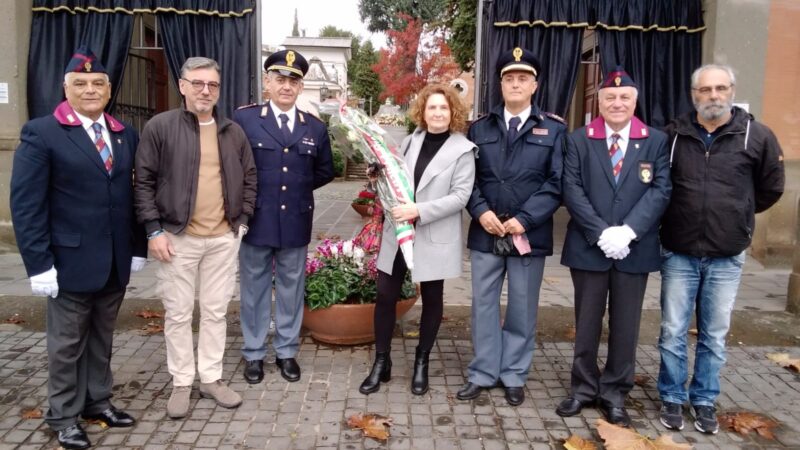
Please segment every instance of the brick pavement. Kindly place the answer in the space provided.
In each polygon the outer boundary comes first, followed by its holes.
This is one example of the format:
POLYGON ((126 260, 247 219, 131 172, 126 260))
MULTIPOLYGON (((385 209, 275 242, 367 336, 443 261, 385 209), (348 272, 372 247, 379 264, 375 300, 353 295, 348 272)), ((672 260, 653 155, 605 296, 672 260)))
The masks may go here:
MULTIPOLYGON (((334 347, 318 344, 305 336, 298 359, 304 371, 299 383, 286 383, 277 373, 274 364, 268 364, 264 383, 248 386, 241 377, 240 339, 231 327, 223 374, 246 401, 236 410, 226 410, 192 392, 192 414, 184 420, 169 420, 164 411, 171 387, 162 335, 146 336, 135 330, 116 334, 112 365, 115 373, 115 404, 131 412, 139 421, 133 429, 102 429, 94 423, 86 428, 97 448, 179 449, 183 448, 272 449, 306 448, 533 449, 562 448, 561 441, 573 433, 600 442, 593 425, 600 413, 588 408, 581 416, 563 419, 554 414, 555 405, 567 394, 572 353, 571 342, 543 342, 537 347, 523 405, 513 409, 506 404, 501 389, 494 389, 471 402, 456 401, 455 393, 462 384, 472 350, 469 340, 452 340, 446 328, 458 325, 445 322, 431 360, 431 390, 422 397, 411 396, 408 386, 416 340, 409 337, 396 338, 393 344, 393 379, 374 395, 362 396, 356 388, 371 367, 371 346, 334 347), (360 431, 347 429, 346 418, 357 412, 379 413, 395 419, 387 445, 361 436, 360 431)), ((698 449, 800 448, 800 377, 765 359, 766 352, 787 351, 800 358, 800 347, 789 348, 738 346, 729 349, 729 361, 722 375, 723 393, 718 402, 722 411, 745 410, 769 415, 781 423, 776 442, 722 431, 712 438, 694 431, 689 422, 683 433, 673 435, 677 442, 690 442, 698 449)), ((41 419, 22 419, 23 409, 36 408, 46 411, 46 357, 44 333, 27 331, 13 326, 0 326, 0 448, 51 449, 58 444, 41 419)), ((650 379, 648 384, 633 389, 628 404, 636 430, 652 437, 664 432, 659 423, 655 379, 658 369, 658 352, 654 342, 640 342, 636 371, 650 379)), ((778 311, 784 309, 788 270, 766 269, 748 260, 736 309, 778 311)), ((320 194, 313 232, 350 237, 360 226, 359 218, 347 206, 358 189, 358 183, 333 183, 320 194)), ((571 282, 555 256, 548 259, 541 304, 571 307, 571 282)), ((29 288, 17 254, 0 255, 0 306, 4 296, 29 295, 29 288)), ((128 302, 152 298, 154 264, 150 263, 144 274, 137 274, 128 290, 128 302)), ((446 284, 447 305, 469 305, 469 279, 446 284)), ((645 307, 657 308, 658 276, 652 277, 645 307)), ((413 330, 413 322, 400 322, 401 332, 413 330)))

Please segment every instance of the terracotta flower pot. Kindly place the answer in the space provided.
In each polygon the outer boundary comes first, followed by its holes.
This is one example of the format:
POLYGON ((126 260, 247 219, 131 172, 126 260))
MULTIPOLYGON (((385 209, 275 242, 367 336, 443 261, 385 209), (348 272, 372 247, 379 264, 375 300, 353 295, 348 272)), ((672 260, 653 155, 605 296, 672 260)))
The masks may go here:
MULTIPOLYGON (((353 345, 369 343, 375 341, 374 330, 374 315, 375 304, 338 304, 312 311, 305 305, 302 325, 310 331, 313 339, 326 343, 340 345, 353 345)), ((398 319, 408 312, 416 301, 417 297, 397 301, 396 312, 398 319)))
POLYGON ((373 206, 369 204, 351 203, 352 208, 363 217, 371 217, 371 212, 370 210, 373 206))

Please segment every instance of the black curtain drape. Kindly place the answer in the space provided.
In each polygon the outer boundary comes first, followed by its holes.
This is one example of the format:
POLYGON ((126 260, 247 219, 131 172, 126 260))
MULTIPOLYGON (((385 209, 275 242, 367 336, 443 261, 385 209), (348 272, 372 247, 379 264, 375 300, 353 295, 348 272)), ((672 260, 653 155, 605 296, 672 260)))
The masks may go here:
POLYGON ((702 0, 489 0, 484 2, 483 35, 484 50, 480 62, 483 75, 480 88, 482 93, 480 109, 483 113, 502 101, 495 64, 500 52, 518 45, 526 47, 537 55, 545 68, 545 73, 534 101, 543 109, 563 116, 569 106, 579 68, 583 29, 594 28, 598 33, 601 68, 604 75, 618 65, 624 66, 640 87, 637 115, 650 125, 662 126, 672 118, 692 108, 689 92, 691 72, 701 63, 703 21, 702 0))
POLYGON ((165 50, 173 81, 177 84, 178 72, 187 56, 206 56, 215 59, 221 65, 223 86, 218 107, 222 115, 229 116, 237 105, 245 104, 260 98, 259 93, 254 92, 254 77, 257 72, 253 46, 255 41, 255 0, 182 0, 167 2, 163 0, 33 0, 27 87, 29 117, 33 118, 50 114, 58 103, 63 100, 63 70, 76 48, 83 44, 89 45, 107 69, 112 83, 112 99, 106 109, 111 111, 122 78, 130 46, 134 16, 138 13, 153 13, 160 20, 159 27, 165 42, 165 50))
POLYGON ((598 24, 597 28, 602 74, 607 74, 619 65, 625 68, 639 86, 636 115, 646 123, 655 127, 663 127, 673 118, 692 109, 690 94, 690 78, 692 71, 700 65, 702 49, 702 11, 700 1, 686 0, 661 1, 651 0, 636 2, 614 0, 601 3, 603 8, 598 11, 598 24))
POLYGON ((260 62, 254 60, 254 55, 250 44, 255 26, 255 14, 249 14, 239 17, 230 17, 224 18, 212 16, 190 17, 185 15, 167 13, 158 15, 159 29, 162 33, 166 57, 173 82, 177 83, 180 76, 180 69, 187 58, 194 56, 208 57, 218 62, 222 70, 220 96, 216 109, 221 116, 231 117, 234 109, 259 98, 253 91, 254 66, 260 62))
POLYGON ((73 14, 69 12, 41 12, 33 11, 28 62, 27 95, 29 117, 34 118, 51 114, 56 106, 64 99, 63 89, 64 69, 78 47, 86 43, 107 69, 112 86, 111 100, 105 109, 110 110, 113 106, 120 84, 128 54, 132 32, 133 15, 121 13, 99 14, 73 14))
POLYGON ((574 4, 570 2, 506 1, 501 0, 485 7, 489 17, 485 23, 485 55, 482 65, 485 83, 482 100, 482 110, 487 111, 502 103, 502 97, 496 63, 501 54, 518 46, 532 51, 542 65, 542 70, 537 79, 539 85, 533 100, 541 109, 563 116, 569 107, 577 78, 583 29, 579 27, 554 27, 532 26, 525 24, 516 25, 522 16, 530 16, 544 18, 548 23, 552 21, 564 21, 575 14, 574 4), (497 26, 498 23, 514 23, 509 26, 497 26), (556 8, 549 8, 551 2, 556 8))

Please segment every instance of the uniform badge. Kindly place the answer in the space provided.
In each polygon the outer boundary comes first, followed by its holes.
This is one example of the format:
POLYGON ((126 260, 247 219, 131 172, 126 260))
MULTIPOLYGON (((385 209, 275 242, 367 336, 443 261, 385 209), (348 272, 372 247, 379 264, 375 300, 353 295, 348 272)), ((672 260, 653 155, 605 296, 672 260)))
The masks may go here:
POLYGON ((263 106, 261 112, 260 116, 262 117, 266 117, 268 113, 268 109, 267 106, 263 106))
POLYGON ((549 134, 549 130, 545 128, 532 128, 531 133, 534 135, 538 135, 545 136, 549 134))
POLYGON ((67 114, 66 119, 71 123, 75 122, 76 120, 72 114, 67 114))
POLYGON ((617 76, 614 80, 615 86, 619 87, 621 85, 621 81, 622 81, 621 77, 617 76))
POLYGON ((288 51, 286 55, 286 62, 288 66, 293 67, 293 64, 296 58, 295 53, 292 51, 288 51))
POLYGON ((594 129, 592 128, 587 128, 588 135, 591 137, 592 136, 594 136, 594 129))
POLYGON ((516 47, 513 51, 512 54, 514 57, 515 62, 520 62, 522 57, 523 53, 522 49, 520 47, 516 47))
POLYGON ((117 138, 117 142, 118 144, 122 144, 122 140, 121 138, 117 138))
POLYGON ((84 64, 84 68, 86 73, 90 73, 92 69, 92 65, 90 61, 88 61, 84 64))
POLYGON ((644 183, 648 184, 652 182, 653 172, 652 174, 653 164, 650 162, 639 162, 639 168, 638 172, 640 181, 644 183))

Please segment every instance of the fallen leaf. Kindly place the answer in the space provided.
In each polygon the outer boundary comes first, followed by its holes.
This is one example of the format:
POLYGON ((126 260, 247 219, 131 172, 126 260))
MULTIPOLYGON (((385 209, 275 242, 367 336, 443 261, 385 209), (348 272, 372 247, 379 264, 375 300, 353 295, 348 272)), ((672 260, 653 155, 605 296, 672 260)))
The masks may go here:
POLYGON ((405 337, 412 338, 420 337, 419 336, 419 331, 410 331, 406 333, 405 332, 405 337))
POLYGON ((20 314, 15 314, 7 319, 3 322, 10 324, 22 324, 27 322, 18 315, 20 314))
POLYGON ((636 374, 634 378, 634 384, 641 387, 648 387, 651 380, 650 376, 643 374, 636 374))
POLYGON ((30 419, 39 419, 43 417, 43 414, 41 409, 37 408, 33 408, 29 409, 26 409, 22 410, 21 415, 22 418, 27 420, 30 419))
POLYGON ((577 435, 572 435, 564 442, 564 446, 566 450, 598 450, 594 442, 585 440, 577 435))
POLYGON ((139 311, 134 314, 137 316, 146 319, 158 318, 162 318, 163 314, 153 311, 149 309, 145 309, 139 311))
POLYGON ((698 335, 698 331, 697 328, 692 328, 688 330, 688 334, 693 336, 697 336, 698 335))
POLYGON ((737 412, 733 413, 727 413, 723 414, 718 417, 719 422, 723 427, 736 432, 742 435, 746 435, 751 431, 755 431, 762 437, 770 440, 774 440, 774 435, 771 430, 779 425, 773 420, 759 414, 748 412, 737 412))
POLYGON ((142 327, 144 334, 148 335, 152 335, 160 333, 164 331, 164 329, 163 325, 155 323, 156 322, 151 322, 146 325, 147 326, 142 327))
POLYGON ((779 364, 783 367, 796 372, 800 372, 800 358, 791 358, 788 353, 766 353, 767 358, 779 364))
POLYGON ((600 436, 604 441, 606 450, 687 450, 693 447, 689 444, 679 444, 674 442, 670 436, 663 435, 655 440, 653 440, 630 429, 611 424, 602 419, 597 419, 597 429, 600 436))
POLYGON ((365 437, 371 437, 380 440, 387 441, 390 435, 388 428, 392 425, 392 418, 382 416, 375 414, 371 414, 363 415, 359 413, 349 417, 347 421, 348 426, 355 429, 361 429, 365 437))
POLYGON ((570 326, 566 329, 565 334, 565 338, 569 340, 574 340, 576 336, 576 329, 574 326, 570 326))

